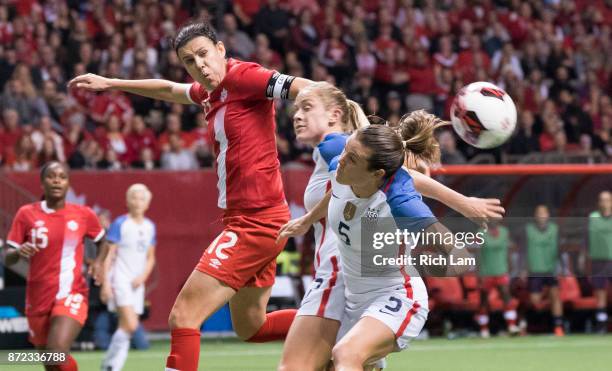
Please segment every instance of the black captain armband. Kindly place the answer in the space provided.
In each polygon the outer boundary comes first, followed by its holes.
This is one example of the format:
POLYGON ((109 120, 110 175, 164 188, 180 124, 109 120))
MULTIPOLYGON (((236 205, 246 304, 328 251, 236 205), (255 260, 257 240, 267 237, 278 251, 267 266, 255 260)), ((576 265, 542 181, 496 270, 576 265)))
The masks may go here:
POLYGON ((295 76, 288 75, 275 72, 270 79, 267 85, 266 92, 266 98, 273 98, 288 99, 289 97, 290 87, 295 78, 295 76))

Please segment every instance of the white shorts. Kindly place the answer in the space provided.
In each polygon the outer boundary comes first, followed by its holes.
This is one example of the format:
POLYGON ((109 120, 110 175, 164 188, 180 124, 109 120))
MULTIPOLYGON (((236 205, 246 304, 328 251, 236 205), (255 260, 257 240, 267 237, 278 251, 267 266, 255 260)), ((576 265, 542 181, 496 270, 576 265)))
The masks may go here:
POLYGON ((340 321, 343 317, 345 302, 344 281, 337 257, 330 257, 330 263, 331 269, 318 269, 314 279, 309 286, 298 310, 297 316, 313 316, 340 321))
POLYGON ((348 333, 361 318, 366 317, 371 317, 376 319, 386 325, 395 334, 396 342, 396 349, 393 351, 401 351, 407 348, 411 340, 419 335, 426 322, 428 313, 428 304, 426 300, 423 302, 410 299, 404 294, 406 290, 392 288, 374 296, 370 299, 361 303, 355 303, 347 302, 345 312, 337 338, 337 342, 348 333))
POLYGON ((114 312, 116 311, 117 307, 132 306, 136 314, 141 315, 144 311, 145 286, 142 285, 135 289, 133 289, 130 283, 124 284, 126 283, 119 284, 111 283, 113 295, 107 304, 109 311, 114 312))

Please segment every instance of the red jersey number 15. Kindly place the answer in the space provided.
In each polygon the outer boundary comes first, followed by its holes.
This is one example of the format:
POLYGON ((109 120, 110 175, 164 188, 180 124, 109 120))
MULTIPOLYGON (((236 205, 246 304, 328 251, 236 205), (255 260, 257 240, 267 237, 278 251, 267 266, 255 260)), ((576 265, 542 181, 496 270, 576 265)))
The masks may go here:
POLYGON ((33 245, 38 248, 43 249, 47 247, 48 243, 48 228, 44 227, 39 227, 37 228, 33 228, 31 231, 31 241, 33 245))

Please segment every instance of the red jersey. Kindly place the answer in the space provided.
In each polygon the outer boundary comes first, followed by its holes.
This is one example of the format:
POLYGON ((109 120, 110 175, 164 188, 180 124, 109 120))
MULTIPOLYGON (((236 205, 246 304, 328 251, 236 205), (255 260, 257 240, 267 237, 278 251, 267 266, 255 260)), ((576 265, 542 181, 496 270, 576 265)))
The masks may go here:
POLYGON ((46 202, 42 201, 22 206, 17 212, 8 235, 7 242, 10 246, 18 248, 25 242, 31 242, 41 250, 30 258, 30 265, 27 279, 26 300, 26 315, 37 315, 49 312, 56 300, 64 298, 73 293, 80 293, 87 298, 88 287, 82 272, 83 254, 84 256, 83 238, 88 237, 97 242, 103 237, 104 231, 93 211, 89 207, 66 203, 64 208, 56 211, 47 207, 46 202))
POLYGON ((216 157, 215 168, 218 179, 217 186, 219 194, 218 207, 225 209, 249 209, 269 207, 281 204, 285 199, 281 176, 275 137, 276 126, 273 100, 269 99, 271 90, 276 90, 280 85, 270 84, 279 74, 262 67, 258 64, 229 59, 227 63, 227 71, 225 77, 213 92, 208 94, 204 87, 195 81, 188 90, 188 97, 191 102, 203 106, 208 124, 208 134, 213 145, 213 151, 216 157))

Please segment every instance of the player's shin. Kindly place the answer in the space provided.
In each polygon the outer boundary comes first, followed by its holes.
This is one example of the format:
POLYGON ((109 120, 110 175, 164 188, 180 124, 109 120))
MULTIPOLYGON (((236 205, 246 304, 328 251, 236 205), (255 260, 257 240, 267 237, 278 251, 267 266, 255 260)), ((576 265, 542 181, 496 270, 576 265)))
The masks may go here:
POLYGON ((259 343, 285 339, 292 323, 297 313, 297 309, 287 309, 273 312, 266 314, 266 320, 256 333, 245 341, 250 342, 259 343))
POLYGON ((181 328, 172 330, 171 335, 171 350, 166 362, 166 371, 180 370, 181 371, 197 371, 199 359, 200 347, 200 331, 195 329, 181 328))

